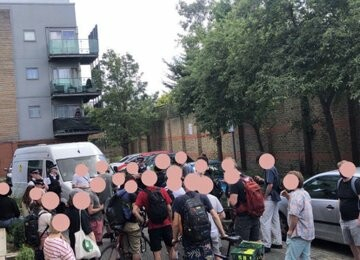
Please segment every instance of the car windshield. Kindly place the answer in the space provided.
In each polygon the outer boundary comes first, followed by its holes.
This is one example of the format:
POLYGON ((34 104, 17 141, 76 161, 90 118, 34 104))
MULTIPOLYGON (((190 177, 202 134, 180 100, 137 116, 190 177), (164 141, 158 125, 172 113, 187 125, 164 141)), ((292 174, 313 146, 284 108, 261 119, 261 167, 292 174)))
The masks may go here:
POLYGON ((72 181, 73 175, 74 175, 75 167, 79 164, 84 164, 88 167, 89 171, 89 174, 91 178, 97 176, 96 165, 97 162, 102 161, 100 160, 106 161, 105 157, 102 155, 91 155, 93 156, 80 157, 74 158, 60 159, 56 161, 60 173, 64 182, 68 181, 72 181))

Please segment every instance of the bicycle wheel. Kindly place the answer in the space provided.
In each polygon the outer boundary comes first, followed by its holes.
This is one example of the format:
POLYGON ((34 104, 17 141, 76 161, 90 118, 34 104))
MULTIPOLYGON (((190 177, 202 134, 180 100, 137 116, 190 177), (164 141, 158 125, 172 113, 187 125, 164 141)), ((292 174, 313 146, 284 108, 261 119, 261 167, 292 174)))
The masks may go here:
POLYGON ((116 243, 113 243, 107 246, 101 251, 101 255, 100 260, 114 260, 123 259, 119 253, 116 246, 116 243))

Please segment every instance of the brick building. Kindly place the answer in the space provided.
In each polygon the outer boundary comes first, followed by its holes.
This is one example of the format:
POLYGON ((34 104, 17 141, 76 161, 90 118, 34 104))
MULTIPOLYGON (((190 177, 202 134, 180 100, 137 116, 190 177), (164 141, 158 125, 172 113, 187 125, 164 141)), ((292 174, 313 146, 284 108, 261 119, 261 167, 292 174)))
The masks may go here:
POLYGON ((0 92, 0 116, 1 120, 0 137, 0 169, 8 167, 14 151, 17 147, 42 143, 50 143, 87 140, 89 134, 99 132, 98 128, 92 126, 87 118, 83 117, 83 104, 100 95, 100 91, 90 82, 91 75, 85 78, 80 71, 83 66, 91 67, 98 57, 98 39, 96 26, 86 39, 79 39, 76 22, 75 5, 67 0, 34 0, 30 1, 18 0, 0 0, 0 92))

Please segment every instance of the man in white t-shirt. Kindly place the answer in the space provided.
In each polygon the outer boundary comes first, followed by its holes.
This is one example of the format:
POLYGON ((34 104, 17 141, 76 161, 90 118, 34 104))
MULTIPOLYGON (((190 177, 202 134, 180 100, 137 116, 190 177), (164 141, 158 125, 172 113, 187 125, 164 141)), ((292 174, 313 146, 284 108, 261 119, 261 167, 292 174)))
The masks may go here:
POLYGON ((89 174, 88 174, 84 176, 79 176, 79 175, 75 173, 73 176, 72 182, 72 186, 73 188, 88 189, 90 186, 90 179, 89 174))
MULTIPOLYGON (((208 212, 208 216, 211 224, 211 233, 212 245, 212 249, 214 254, 221 254, 220 250, 221 244, 220 235, 217 227, 213 220, 213 219, 209 213, 208 212)), ((223 208, 218 198, 215 196, 211 194, 207 194, 207 196, 214 209, 218 214, 221 220, 225 218, 225 213, 223 208)), ((215 258, 215 259, 219 260, 222 258, 216 257, 215 258)))

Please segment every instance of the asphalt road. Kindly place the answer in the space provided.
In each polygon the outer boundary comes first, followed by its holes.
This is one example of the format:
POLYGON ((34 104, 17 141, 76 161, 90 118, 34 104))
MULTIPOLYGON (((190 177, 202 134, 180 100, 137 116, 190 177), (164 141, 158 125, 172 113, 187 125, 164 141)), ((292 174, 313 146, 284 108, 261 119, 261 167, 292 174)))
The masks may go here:
MULTIPOLYGON (((321 240, 315 240, 312 242, 311 253, 311 260, 334 260, 338 259, 345 260, 349 260, 353 259, 351 251, 348 246, 321 240)), ((270 260, 277 260, 285 258, 286 248, 286 244, 284 241, 283 245, 283 249, 272 249, 270 253, 265 254, 263 259, 270 260)), ((148 260, 153 258, 152 252, 147 244, 146 251, 142 256, 142 259, 148 260)), ((162 259, 168 259, 168 257, 165 246, 163 244, 162 255, 162 259)), ((227 242, 223 240, 223 249, 222 247, 223 254, 227 249, 227 242)), ((104 243, 103 247, 109 244, 109 240, 104 238, 104 243)), ((181 260, 182 254, 181 245, 179 245, 179 255, 181 260)))

